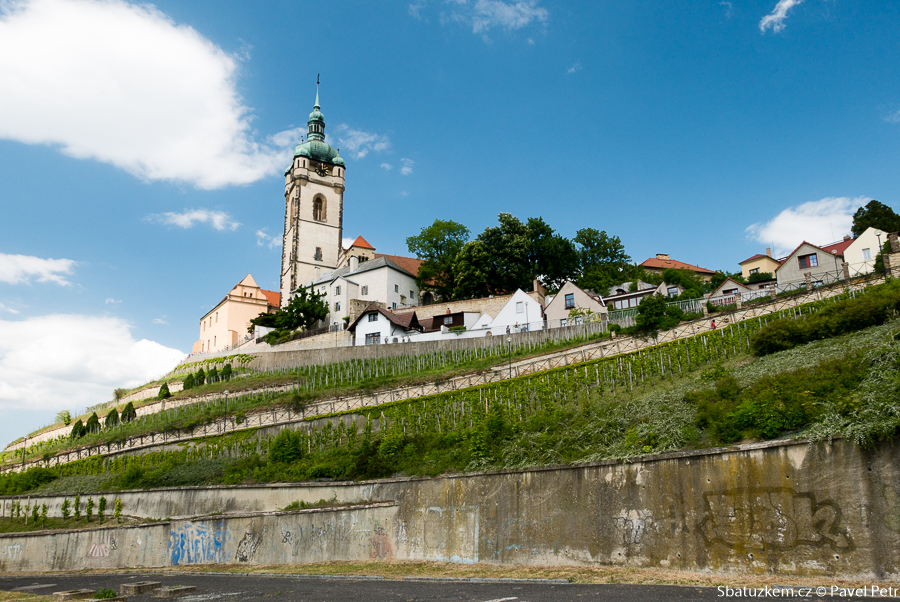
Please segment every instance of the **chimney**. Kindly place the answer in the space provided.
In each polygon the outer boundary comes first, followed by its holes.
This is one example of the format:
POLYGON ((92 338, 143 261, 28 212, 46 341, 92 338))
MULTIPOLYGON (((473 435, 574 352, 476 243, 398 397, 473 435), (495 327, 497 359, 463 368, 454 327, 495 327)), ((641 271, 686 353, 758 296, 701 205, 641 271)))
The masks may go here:
POLYGON ((770 248, 766 248, 766 255, 769 257, 773 256, 772 255, 772 249, 770 248))
POLYGON ((670 260, 670 258, 668 254, 657 253, 655 257, 659 260, 670 260))
POLYGON ((851 240, 851 236, 849 235, 844 235, 843 238, 844 241, 848 241, 851 240))
POLYGON ((358 268, 359 264, 359 258, 355 256, 351 256, 350 259, 350 271, 354 271, 358 268))

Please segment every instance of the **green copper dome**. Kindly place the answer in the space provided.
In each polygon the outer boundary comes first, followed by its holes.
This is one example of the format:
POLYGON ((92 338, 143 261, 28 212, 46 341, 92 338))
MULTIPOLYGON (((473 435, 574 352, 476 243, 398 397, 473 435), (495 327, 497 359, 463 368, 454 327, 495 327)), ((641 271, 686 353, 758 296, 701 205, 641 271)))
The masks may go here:
MULTIPOLYGON (((309 114, 308 129, 308 140, 297 145, 294 151, 294 158, 303 157, 320 162, 329 163, 336 166, 345 167, 345 162, 339 155, 338 151, 325 142, 325 125, 324 116, 320 111, 318 87, 313 112, 309 114)), ((285 172, 286 174, 291 170, 290 165, 285 172)))

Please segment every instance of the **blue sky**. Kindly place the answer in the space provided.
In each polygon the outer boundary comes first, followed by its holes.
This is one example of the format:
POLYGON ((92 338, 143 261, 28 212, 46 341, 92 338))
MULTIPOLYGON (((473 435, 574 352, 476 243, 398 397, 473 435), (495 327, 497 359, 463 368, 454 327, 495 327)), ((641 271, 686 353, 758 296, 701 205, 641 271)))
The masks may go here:
POLYGON ((700 3, 572 1, 418 0, 399 2, 158 2, 151 6, 108 0, 31 0, 0 3, 0 417, 0 441, 47 422, 61 409, 74 410, 109 399, 113 388, 158 376, 192 349, 200 317, 249 271, 264 288, 277 289, 283 210, 283 170, 312 110, 317 72, 329 139, 347 161, 344 237, 365 236, 381 253, 406 254, 405 239, 437 218, 459 220, 477 234, 504 212, 542 217, 567 237, 587 225, 620 236, 634 261, 660 253, 713 269, 736 270, 739 261, 770 246, 786 252, 802 240, 825 244, 847 233, 853 210, 873 197, 898 208, 900 143, 900 4, 838 0, 769 0, 700 3))

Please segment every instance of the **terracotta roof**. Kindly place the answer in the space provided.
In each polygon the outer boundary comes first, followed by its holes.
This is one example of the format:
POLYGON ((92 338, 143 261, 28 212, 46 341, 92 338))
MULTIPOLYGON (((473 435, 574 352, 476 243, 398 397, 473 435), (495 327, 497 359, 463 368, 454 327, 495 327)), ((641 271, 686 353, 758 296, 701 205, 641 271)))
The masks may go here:
POLYGON ((709 274, 711 275, 716 273, 714 271, 675 260, 670 259, 666 260, 655 258, 649 258, 639 265, 641 266, 656 269, 667 269, 669 268, 689 270, 698 273, 709 274))
POLYGON ((383 254, 375 253, 374 255, 376 259, 383 257, 389 259, 410 273, 417 276, 420 267, 424 260, 414 258, 383 254))
POLYGON ((758 259, 762 258, 766 258, 771 259, 776 262, 778 262, 778 260, 777 260, 772 257, 768 255, 762 254, 755 254, 755 255, 749 258, 744 260, 741 262, 739 262, 739 265, 758 259))
POLYGON ((365 248, 370 249, 374 251, 376 249, 372 246, 360 235, 351 245, 351 249, 353 247, 365 248))
POLYGON ((387 318, 392 323, 410 330, 423 330, 414 312, 403 314, 396 314, 371 303, 366 309, 362 311, 352 323, 348 325, 348 330, 353 330, 364 315, 373 311, 379 313, 387 318))
POLYGON ((270 306, 280 307, 280 302, 281 296, 280 292, 266 290, 261 288, 260 290, 266 298, 270 306))
POLYGON ((844 240, 820 248, 829 252, 835 251, 837 255, 842 256, 847 247, 848 247, 853 243, 855 239, 848 240, 844 240))

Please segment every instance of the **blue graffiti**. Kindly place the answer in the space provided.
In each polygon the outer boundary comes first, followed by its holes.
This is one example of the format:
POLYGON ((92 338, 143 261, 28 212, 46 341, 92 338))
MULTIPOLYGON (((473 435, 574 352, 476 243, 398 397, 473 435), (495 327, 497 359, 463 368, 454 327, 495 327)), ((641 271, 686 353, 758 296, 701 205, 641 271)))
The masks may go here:
POLYGON ((230 538, 230 533, 225 526, 224 521, 215 521, 211 525, 205 521, 199 522, 187 522, 170 530, 169 545, 169 551, 172 565, 202 563, 216 563, 223 562, 225 557, 223 546, 230 538))

